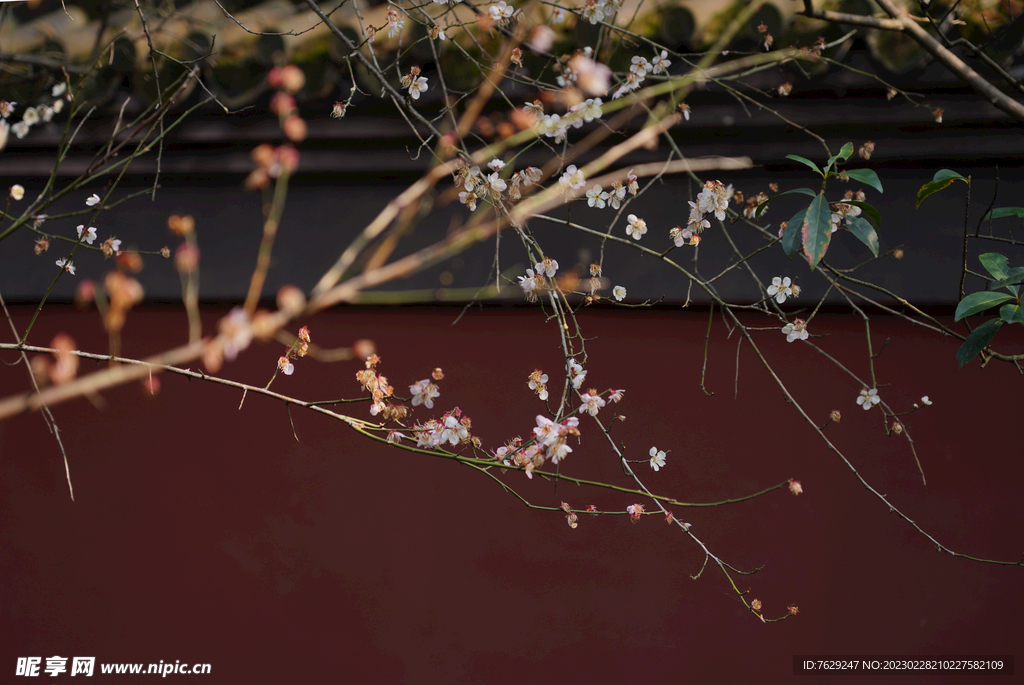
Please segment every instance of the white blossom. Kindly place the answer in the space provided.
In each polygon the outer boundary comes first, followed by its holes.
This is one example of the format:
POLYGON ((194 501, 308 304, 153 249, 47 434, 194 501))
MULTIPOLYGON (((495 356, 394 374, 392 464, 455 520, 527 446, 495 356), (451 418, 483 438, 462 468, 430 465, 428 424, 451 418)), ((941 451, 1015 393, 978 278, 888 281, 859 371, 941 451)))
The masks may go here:
POLYGON ((773 277, 772 284, 767 289, 767 293, 769 297, 774 297, 779 304, 784 303, 787 298, 793 296, 793 292, 791 286, 791 280, 788 276, 783 279, 779 277, 773 277))
POLYGON ((651 458, 650 461, 651 468, 655 471, 657 471, 666 464, 666 453, 657 449, 656 447, 652 447, 649 452, 651 458))
POLYGON ((871 390, 862 389, 858 398, 857 399, 857 404, 862 406, 864 410, 868 410, 873 406, 877 404, 881 401, 876 388, 869 389, 871 390))

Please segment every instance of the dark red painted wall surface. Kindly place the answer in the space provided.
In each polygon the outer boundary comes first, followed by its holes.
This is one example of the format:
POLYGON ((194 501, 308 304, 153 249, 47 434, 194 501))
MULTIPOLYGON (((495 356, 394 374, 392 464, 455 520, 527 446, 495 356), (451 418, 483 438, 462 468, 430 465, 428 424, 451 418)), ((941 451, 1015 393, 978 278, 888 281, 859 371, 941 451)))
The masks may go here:
MULTIPOLYGON (((12 682, 17 656, 96 656, 99 662, 209 662, 211 676, 168 676, 168 682, 604 683, 789 681, 794 654, 1021 654, 1024 568, 983 565, 947 556, 886 510, 796 415, 747 344, 741 349, 738 397, 733 399, 736 344, 718 319, 713 327, 705 396, 699 386, 706 313, 585 311, 580 320, 591 337, 588 386, 627 388, 614 434, 638 460, 654 445, 669 451, 667 466, 657 474, 638 466, 647 486, 692 502, 740 496, 794 477, 806 488, 799 498, 784 490, 725 508, 675 510, 714 553, 740 569, 765 568, 737 581, 775 617, 796 603, 798 617, 766 626, 745 612, 715 567, 693 582, 705 558, 695 544, 653 515, 632 526, 625 517, 582 517, 573 531, 560 514, 528 510, 487 477, 443 460, 381 448, 322 416, 295 409, 296 443, 283 405, 251 394, 239 411, 239 391, 165 375, 159 396, 148 398, 136 384, 55 408, 69 456, 77 502, 69 501, 59 451, 38 414, 0 422, 0 574, 0 667, 12 682)), ((946 546, 981 557, 1016 560, 1024 549, 1024 467, 1020 413, 1021 375, 1003 363, 956 369, 957 343, 893 319, 874 318, 875 348, 890 339, 876 363, 881 395, 900 411, 927 394, 935 404, 907 419, 929 483, 923 487, 905 439, 885 437, 879 410, 863 411, 854 403, 861 387, 811 349, 770 330, 756 334, 790 390, 819 424, 836 408, 843 420, 825 431, 873 485, 946 546)), ((526 387, 527 374, 538 366, 555 378, 560 364, 556 330, 536 311, 487 309, 449 327, 458 310, 334 311, 308 321, 315 343, 332 348, 365 337, 376 340, 384 374, 400 389, 440 366, 446 370, 436 414, 458 404, 489 448, 530 431, 542 405, 526 387)), ((302 398, 356 397, 355 364, 303 361, 273 389, 302 398)), ((185 340, 186 317, 175 309, 131 313, 123 352, 136 357, 185 340)), ((511 472, 503 478, 536 503, 624 509, 635 497, 540 481, 511 472)), ((867 377, 864 330, 852 316, 818 316, 811 332, 831 334, 817 342, 857 374, 867 377)), ((568 474, 628 485, 595 428, 583 420, 581 443, 562 467, 568 474)), ((45 344, 57 331, 69 331, 84 350, 107 347, 95 315, 56 310, 39 322, 31 338, 45 344)), ((224 375, 261 386, 269 379, 281 347, 256 344, 224 375)), ((1009 682, 1012 678, 948 675, 870 676, 871 682, 1009 682)), ((22 369, 4 365, 0 377, 3 395, 25 388, 22 369)), ((1006 349, 1020 349, 1021 336, 1005 335, 1006 349)), ((128 676, 96 676, 97 681, 132 682, 128 676)), ((842 678, 810 676, 802 682, 836 682, 842 678)), ((367 405, 353 405, 352 413, 368 419, 367 405)), ((21 327, 31 312, 16 310, 21 327)))

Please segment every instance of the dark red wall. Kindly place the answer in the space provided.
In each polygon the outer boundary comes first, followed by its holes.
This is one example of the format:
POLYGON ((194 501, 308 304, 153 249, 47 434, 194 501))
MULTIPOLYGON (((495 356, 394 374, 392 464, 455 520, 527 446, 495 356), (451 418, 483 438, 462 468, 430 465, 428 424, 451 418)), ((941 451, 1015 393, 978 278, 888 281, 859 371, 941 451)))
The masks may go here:
MULTIPOLYGON (((668 682, 781 682, 791 679, 793 654, 1012 654, 1022 642, 1024 568, 983 565, 945 556, 872 497, 790 408, 747 344, 740 351, 739 398, 733 399, 736 341, 715 319, 704 395, 699 386, 706 313, 584 311, 580 317, 590 341, 587 386, 627 388, 614 435, 639 460, 654 445, 671 452, 662 472, 638 466, 647 486, 692 502, 736 497, 794 477, 803 482, 802 497, 780 490, 754 501, 712 509, 674 510, 713 551, 738 568, 764 570, 736 580, 775 617, 798 604, 798 617, 766 626, 745 612, 717 568, 692 581, 704 558, 695 544, 653 515, 632 526, 625 517, 582 517, 573 531, 560 514, 528 510, 487 477, 450 462, 384 448, 319 415, 293 409, 296 443, 283 405, 251 394, 239 412, 239 391, 165 374, 158 397, 146 397, 137 383, 54 409, 68 450, 77 502, 70 503, 59 453, 39 414, 0 423, 2 474, 0 545, 0 665, 12 678, 17 656, 96 656, 100 662, 211 662, 210 677, 167 676, 177 682, 615 683, 668 682)), ((935 404, 907 419, 929 482, 923 487, 905 439, 885 437, 880 410, 862 411, 855 403, 860 387, 811 349, 770 330, 756 334, 791 391, 819 424, 836 408, 843 419, 825 432, 869 480, 943 544, 976 556, 1014 560, 1023 552, 1024 465, 1020 426, 1020 374, 1004 363, 956 369, 956 342, 881 316, 871 325, 876 347, 891 340, 876 362, 881 396, 901 411, 926 394, 935 404)), ((525 384, 536 366, 556 377, 561 366, 556 329, 535 310, 473 311, 451 328, 458 310, 334 311, 308 321, 315 343, 332 348, 364 337, 376 340, 384 374, 400 389, 444 367, 436 414, 458 404, 490 449, 515 435, 527 437, 542 406, 525 384)), ((303 361, 273 389, 302 398, 356 397, 355 364, 303 361)), ((130 314, 123 351, 136 357, 185 340, 187 320, 179 310, 147 310, 130 314)), ((539 505, 595 505, 621 510, 636 498, 508 474, 502 478, 539 505)), ((811 327, 821 345, 862 377, 868 376, 863 328, 850 316, 818 316, 811 327)), ((629 485, 592 423, 582 421, 582 441, 562 467, 565 474, 629 485)), ((31 339, 45 345, 57 331, 69 331, 85 350, 106 348, 96 315, 57 309, 39 322, 31 339)), ((257 344, 223 374, 256 385, 268 381, 281 347, 257 344)), ((27 387, 21 367, 2 366, 0 384, 4 395, 27 387)), ((976 675, 897 677, 892 682, 975 682, 976 675)), ((1023 336, 1003 333, 1004 349, 1019 351, 1023 336)), ((367 405, 353 405, 353 414, 370 419, 367 405)))

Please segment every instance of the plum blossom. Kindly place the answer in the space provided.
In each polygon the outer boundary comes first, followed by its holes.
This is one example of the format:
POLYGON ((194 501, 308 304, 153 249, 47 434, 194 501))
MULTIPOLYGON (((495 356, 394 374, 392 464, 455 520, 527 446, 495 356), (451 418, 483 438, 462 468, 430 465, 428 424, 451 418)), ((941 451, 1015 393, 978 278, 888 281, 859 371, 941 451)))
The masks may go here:
POLYGON ((809 336, 809 335, 806 329, 806 324, 804 320, 798 318, 792 323, 787 323, 781 330, 787 337, 787 342, 792 342, 797 339, 806 340, 809 336))
POLYGON ((577 169, 576 165, 569 165, 559 180, 563 192, 567 192, 571 190, 575 190, 583 187, 586 182, 582 170, 577 169))
POLYGON ((794 295, 791 285, 791 280, 788 276, 784 278, 776 277, 772 278, 772 284, 767 289, 767 293, 769 297, 774 297, 779 304, 784 303, 788 297, 793 297, 794 295))
POLYGON ((647 226, 645 221, 632 214, 627 216, 628 224, 626 230, 627 235, 638 241, 647 231, 647 226))
POLYGON ((603 192, 601 185, 596 185, 587 191, 586 195, 588 199, 588 206, 600 209, 606 207, 606 201, 609 197, 609 193, 603 192))
POLYGON ((606 403, 604 399, 600 397, 596 389, 592 389, 580 396, 582 403, 579 410, 581 414, 585 412, 596 417, 600 409, 604 407, 606 403))
POLYGON ((573 359, 569 359, 568 366, 572 384, 574 389, 579 390, 587 374, 583 367, 573 359))
POLYGON ((667 51, 662 50, 660 55, 655 55, 651 63, 651 73, 656 74, 663 73, 667 73, 668 69, 671 65, 671 61, 667 59, 667 51))
POLYGON ((56 261, 56 265, 71 274, 75 276, 75 268, 71 260, 61 258, 56 261))
POLYGON ((416 78, 411 79, 409 86, 408 84, 409 93, 414 100, 418 100, 421 93, 426 92, 427 88, 427 78, 421 76, 416 78))
POLYGON ((286 375, 292 375, 294 371, 294 364, 285 356, 279 357, 278 365, 278 369, 286 375))
POLYGON ((652 469, 657 472, 660 468, 665 466, 666 462, 666 453, 657 449, 656 447, 652 447, 649 452, 650 457, 650 464, 652 469))
POLYGON ((502 0, 489 8, 489 12, 493 21, 500 25, 504 25, 508 23, 508 20, 512 18, 515 12, 514 8, 510 6, 503 0, 502 0))
POLYGON ((535 274, 534 269, 527 269, 526 276, 519 276, 519 285, 522 289, 527 300, 531 302, 536 301, 538 294, 538 290, 544 286, 545 279, 543 274, 535 274))
POLYGON ((860 391, 860 395, 857 399, 857 404, 862 406, 864 410, 868 410, 873 406, 877 404, 881 401, 876 388, 869 389, 863 389, 860 391))
POLYGON ((412 405, 415 406, 422 404, 427 408, 433 408, 433 400, 440 395, 439 388, 428 379, 424 379, 414 384, 409 386, 412 397, 412 405))
POLYGON ((613 288, 612 294, 615 300, 618 301, 622 301, 626 296, 626 290, 622 285, 618 285, 613 288))
POLYGON ((23 199, 25 190, 23 186, 19 184, 15 184, 10 187, 9 194, 12 199, 16 201, 23 199))
POLYGON ((89 197, 86 201, 87 206, 93 206, 97 204, 101 201, 100 197, 94 193, 89 197))
POLYGON ((96 240, 97 236, 96 228, 94 227, 85 228, 84 225, 78 225, 77 230, 79 240, 83 240, 91 245, 96 240))
POLYGON ((543 416, 539 415, 536 418, 537 425, 532 432, 536 436, 538 445, 545 450, 545 456, 555 464, 566 458, 573 450, 567 443, 568 438, 574 435, 578 437, 580 433, 578 429, 579 421, 577 417, 569 417, 559 424, 543 416))
POLYGON ((529 376, 529 380, 528 385, 531 390, 534 390, 542 401, 547 400, 548 396, 548 392, 546 386, 548 379, 548 375, 543 373, 540 369, 535 369, 529 376))
POLYGON ((545 257, 542 261, 535 264, 535 268, 538 274, 542 274, 550 278, 554 278, 555 275, 559 266, 557 261, 549 257, 545 257))

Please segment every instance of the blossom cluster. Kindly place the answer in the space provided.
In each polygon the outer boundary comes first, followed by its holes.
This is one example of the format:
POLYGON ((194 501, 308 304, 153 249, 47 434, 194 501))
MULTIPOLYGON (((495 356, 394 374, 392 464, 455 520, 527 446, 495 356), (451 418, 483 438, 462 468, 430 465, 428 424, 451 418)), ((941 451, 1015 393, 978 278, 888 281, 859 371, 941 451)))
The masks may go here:
POLYGON ((660 54, 655 54, 651 61, 640 55, 634 55, 631 59, 631 65, 624 82, 617 88, 612 97, 614 99, 618 99, 630 91, 637 90, 645 79, 648 73, 653 74, 667 73, 668 69, 671 65, 671 61, 667 59, 667 52, 663 49, 660 54))
POLYGON ((507 165, 499 159, 492 160, 487 166, 491 173, 486 174, 477 166, 470 166, 460 158, 456 163, 455 185, 465 188, 459 195, 460 202, 465 205, 472 211, 476 210, 478 201, 482 199, 497 203, 504 199, 506 190, 508 200, 519 200, 521 196, 520 186, 528 187, 539 182, 543 175, 542 171, 534 167, 528 167, 512 174, 508 181, 502 178, 499 172, 507 165))
POLYGON ((54 115, 61 112, 64 106, 64 97, 71 98, 67 91, 67 82, 62 82, 53 86, 51 90, 52 103, 48 105, 42 105, 24 108, 21 120, 11 126, 7 120, 15 111, 18 103, 0 100, 0 151, 6 146, 10 131, 19 139, 23 139, 28 133, 32 126, 51 121, 54 115))
POLYGON ((710 222, 705 215, 715 215, 720 221, 724 221, 730 200, 734 193, 732 185, 727 186, 716 180, 709 180, 697 196, 696 201, 687 201, 691 208, 686 228, 676 227, 670 230, 670 237, 678 248, 686 244, 696 246, 700 241, 700 233, 706 228, 710 228, 710 222))
POLYGON ((458 406, 447 412, 439 419, 431 419, 423 424, 418 423, 411 429, 417 440, 417 447, 424 449, 432 449, 441 447, 447 444, 454 446, 472 443, 479 447, 479 439, 470 434, 471 420, 469 416, 463 414, 458 406))
POLYGON ((607 205, 618 211, 628 192, 635 196, 639 189, 637 176, 630 170, 624 183, 619 180, 613 181, 610 192, 604 191, 601 185, 595 184, 586 193, 588 206, 603 209, 607 205))
POLYGON ((538 101, 525 105, 524 110, 536 118, 536 126, 540 134, 553 139, 557 142, 562 142, 566 140, 568 127, 579 129, 585 124, 601 118, 603 114, 601 98, 591 98, 570 107, 564 115, 544 113, 542 104, 538 101))
POLYGON ((356 378, 371 395, 373 402, 370 411, 371 415, 375 416, 382 413, 387 417, 393 414, 389 404, 384 401, 393 395, 393 387, 389 385, 386 377, 378 373, 375 367, 381 362, 380 357, 373 353, 365 361, 366 369, 356 372, 356 378))

